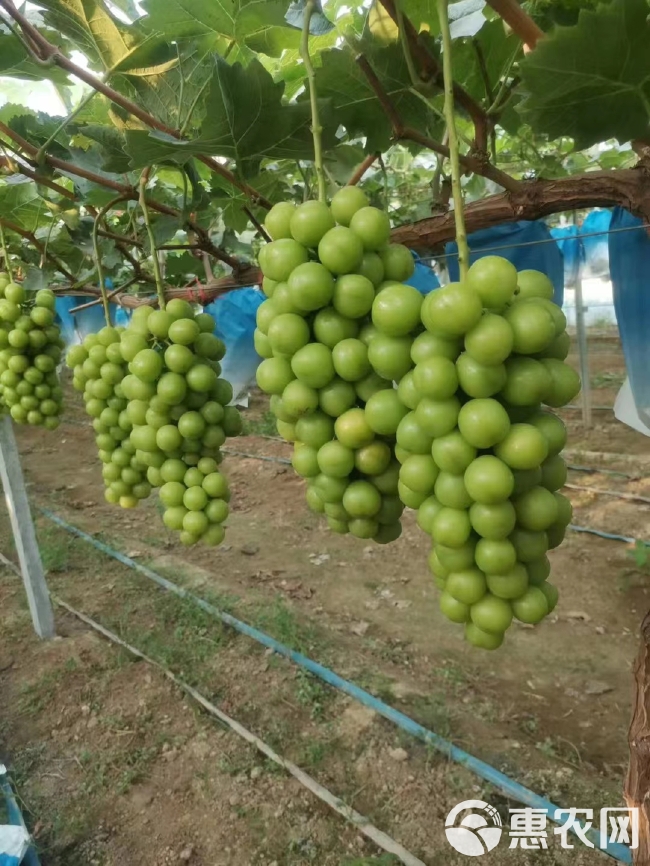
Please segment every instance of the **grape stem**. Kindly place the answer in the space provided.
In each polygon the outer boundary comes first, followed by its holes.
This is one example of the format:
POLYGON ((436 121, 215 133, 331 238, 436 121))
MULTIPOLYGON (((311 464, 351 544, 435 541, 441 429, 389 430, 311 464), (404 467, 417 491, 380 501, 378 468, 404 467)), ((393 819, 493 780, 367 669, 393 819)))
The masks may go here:
POLYGON ((454 214, 460 276, 462 281, 466 276, 469 266, 469 251, 464 216, 464 204, 461 183, 460 158, 458 138, 455 120, 453 83, 452 42, 448 14, 448 0, 438 0, 438 11, 443 47, 444 107, 444 111, 447 127, 449 153, 452 181, 452 190, 454 205, 454 214))
POLYGON ((0 225, 0 240, 4 259, 4 263, 6 271, 11 281, 13 281, 13 276, 4 232, 4 228, 1 222, 0 225))
POLYGON ((423 81, 417 73, 411 52, 405 27, 404 18, 401 8, 397 3, 395 8, 400 41, 403 53, 412 85, 418 91, 423 85, 423 81))
POLYGON ((304 17, 300 52, 307 74, 309 87, 312 122, 312 131, 314 147, 314 164, 316 172, 318 185, 318 200, 326 203, 326 183, 323 165, 322 142, 322 127, 320 122, 314 69, 309 50, 310 25, 312 16, 316 6, 315 0, 307 0, 304 9, 304 17))
POLYGON ((165 294, 163 281, 158 254, 155 242, 155 238, 151 224, 148 206, 146 198, 146 188, 150 174, 150 168, 148 167, 143 170, 140 180, 139 187, 140 185, 139 201, 150 245, 150 250, 159 306, 161 310, 165 310, 166 304, 165 294))
POLYGON ((125 200, 125 196, 121 195, 114 198, 105 205, 96 215, 93 226, 92 235, 93 252, 104 313, 107 326, 111 327, 109 300, 104 280, 103 268, 99 246, 98 233, 101 222, 108 212, 111 209, 119 202, 125 200))

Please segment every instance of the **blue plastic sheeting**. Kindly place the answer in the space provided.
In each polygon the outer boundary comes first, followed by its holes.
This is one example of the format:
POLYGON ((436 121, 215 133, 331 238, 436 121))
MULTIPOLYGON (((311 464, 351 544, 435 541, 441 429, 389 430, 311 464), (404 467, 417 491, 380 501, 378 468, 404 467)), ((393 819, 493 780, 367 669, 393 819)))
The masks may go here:
MULTIPOLYGON (((486 255, 495 255, 503 257, 512 262, 518 270, 531 269, 539 270, 548 276, 554 287, 554 302, 561 306, 563 302, 564 288, 564 266, 562 256, 557 244, 539 241, 548 241, 551 237, 548 227, 542 221, 521 221, 514 223, 509 223, 472 233, 468 237, 470 251, 470 263, 486 255), (530 246, 514 246, 521 244, 530 244, 530 246), (491 249, 497 246, 501 249, 491 249)), ((447 261, 451 281, 457 281, 459 277, 456 242, 451 242, 446 245, 447 261)))
MULTIPOLYGON (((75 344, 83 340, 88 334, 96 333, 106 325, 103 306, 99 304, 72 314, 70 310, 89 301, 87 296, 58 296, 55 303, 56 321, 60 328, 62 336, 67 346, 75 344)), ((112 324, 128 324, 128 318, 125 322, 120 315, 122 309, 114 304, 109 304, 112 324)), ((111 278, 106 278, 105 285, 107 291, 111 291, 114 287, 111 278)))
POLYGON ((612 215, 611 229, 619 229, 639 226, 638 230, 633 230, 614 232, 609 235, 609 261, 613 291, 614 304, 630 385, 638 412, 650 411, 650 294, 648 290, 648 275, 650 271, 650 241, 641 220, 622 208, 615 208, 612 215))
POLYGON ((120 306, 116 306, 114 310, 111 304, 111 317, 115 326, 121 326, 126 327, 130 322, 133 310, 129 309, 120 306))
POLYGON ((551 236, 556 239, 559 248, 562 254, 564 262, 564 281, 565 287, 574 286, 577 280, 580 270, 581 263, 584 261, 584 247, 579 236, 581 231, 574 224, 550 229, 551 236))
POLYGON ((406 281, 407 284, 414 287, 424 295, 440 287, 439 281, 433 269, 428 265, 420 261, 419 256, 412 251, 412 254, 415 261, 415 269, 414 273, 410 279, 406 281))
MULTIPOLYGON (((61 329, 62 335, 67 345, 74 344, 85 338, 88 334, 98 332, 105 324, 103 306, 99 304, 76 313, 70 313, 70 309, 88 302, 89 298, 85 296, 64 296, 56 298, 56 320, 61 329)), ((115 306, 111 304, 111 311, 114 315, 115 306)))
POLYGON ((591 211, 584 220, 580 230, 584 251, 586 267, 586 275, 593 277, 600 277, 607 278, 610 270, 609 259, 608 233, 612 218, 612 211, 605 209, 591 211))
POLYGON ((62 336, 67 346, 77 342, 77 337, 75 329, 75 321, 74 314, 69 313, 70 309, 85 301, 78 296, 60 296, 56 298, 55 307, 56 316, 55 321, 59 326, 62 336))
POLYGON ((254 380, 256 371, 261 359, 255 350, 253 336, 256 325, 256 317, 257 309, 265 299, 265 295, 257 288, 248 287, 222 295, 203 308, 214 317, 216 321, 215 334, 226 344, 226 355, 222 362, 222 377, 232 384, 235 400, 245 394, 250 384, 254 380))
MULTIPOLYGON (((4 797, 9 824, 26 832, 25 824, 21 810, 11 784, 7 776, 5 767, 0 764, 0 795, 4 797)), ((28 845, 27 851, 22 844, 18 849, 20 854, 0 850, 0 866, 17 866, 21 864, 25 866, 40 866, 40 861, 37 853, 33 845, 28 845)))

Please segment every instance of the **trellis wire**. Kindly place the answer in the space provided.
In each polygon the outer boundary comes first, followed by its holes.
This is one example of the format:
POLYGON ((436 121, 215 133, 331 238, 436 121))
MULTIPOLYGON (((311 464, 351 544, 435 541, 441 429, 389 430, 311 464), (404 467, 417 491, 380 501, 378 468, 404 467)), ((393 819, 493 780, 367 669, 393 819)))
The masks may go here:
MULTIPOLYGON (((535 246, 552 243, 557 244, 559 239, 551 237, 545 239, 501 245, 490 247, 482 247, 479 252, 483 253, 490 252, 535 246)), ((637 226, 627 226, 575 235, 575 239, 580 240, 584 238, 607 235, 650 228, 650 223, 644 223, 637 226)), ((432 261, 449 258, 454 258, 458 256, 458 252, 450 252, 437 255, 425 256, 419 258, 420 262, 425 264, 432 261)))

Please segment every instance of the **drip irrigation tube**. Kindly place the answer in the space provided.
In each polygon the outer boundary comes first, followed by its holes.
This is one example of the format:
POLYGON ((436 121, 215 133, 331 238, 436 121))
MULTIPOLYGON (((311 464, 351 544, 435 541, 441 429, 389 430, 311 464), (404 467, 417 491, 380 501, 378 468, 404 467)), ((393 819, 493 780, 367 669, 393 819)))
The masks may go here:
MULTIPOLYGON (((263 632, 220 610, 204 600, 93 537, 84 531, 72 525, 48 509, 39 507, 39 512, 63 529, 89 543, 107 555, 144 575, 166 590, 191 601, 205 611, 241 633, 288 659, 335 688, 363 704, 411 735, 437 750, 453 761, 463 766, 492 785, 507 797, 532 808, 544 810, 550 820, 561 825, 565 823, 561 808, 512 779, 490 765, 460 748, 331 670, 300 653, 289 648, 263 632)), ((595 829, 590 828, 583 831, 599 851, 623 863, 632 864, 629 846, 608 841, 604 847, 600 848, 600 835, 595 829)))
POLYGON ((569 483, 565 483, 564 487, 573 490, 591 493, 597 495, 601 495, 615 497, 623 500, 645 504, 650 504, 650 498, 639 494, 634 494, 602 488, 597 488, 569 483))
POLYGON ((633 479, 638 477, 637 475, 620 471, 595 467, 591 467, 567 463, 567 468, 572 471, 596 474, 602 474, 633 479))
POLYGON ((587 527, 569 524, 568 528, 576 532, 583 533, 592 534, 605 539, 635 544, 639 543, 650 547, 650 542, 645 541, 631 537, 626 536, 587 527))
POLYGON ((286 458, 264 455, 259 455, 241 451, 222 448, 222 452, 226 455, 231 456, 237 456, 241 457, 261 460, 263 461, 274 462, 285 465, 292 465, 290 460, 286 458))

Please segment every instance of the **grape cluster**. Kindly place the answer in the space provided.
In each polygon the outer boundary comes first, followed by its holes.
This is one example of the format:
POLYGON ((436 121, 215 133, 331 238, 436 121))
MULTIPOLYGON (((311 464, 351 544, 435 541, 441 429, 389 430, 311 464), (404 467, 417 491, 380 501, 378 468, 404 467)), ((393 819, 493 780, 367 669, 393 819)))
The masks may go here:
POLYGON ((0 406, 7 407, 14 422, 40 426, 52 431, 59 426, 63 395, 56 370, 65 345, 55 322, 55 294, 47 289, 36 292, 32 300, 21 285, 12 282, 7 274, 0 273, 0 406))
POLYGON ((524 623, 537 623, 555 607, 558 592, 547 580, 550 570, 547 551, 560 544, 571 518, 571 502, 559 492, 567 477, 560 453, 567 439, 563 423, 550 409, 567 404, 580 390, 579 376, 564 362, 570 348, 564 314, 553 302, 553 284, 538 271, 517 271, 509 261, 492 255, 475 262, 463 283, 454 283, 423 297, 405 282, 413 273, 413 258, 405 247, 389 243, 390 225, 386 213, 369 206, 364 192, 348 186, 335 195, 329 207, 323 202, 279 203, 270 210, 264 225, 272 239, 259 253, 266 299, 258 310, 255 346, 262 359, 256 380, 269 395, 279 434, 294 445, 292 465, 307 482, 307 502, 314 512, 324 512, 331 530, 387 543, 400 536, 403 507, 416 509, 418 525, 434 539, 429 564, 442 593, 439 606, 450 620, 464 624, 467 641, 489 650, 498 647, 514 616, 524 623))
POLYGON ((200 541, 211 546, 222 542, 230 495, 225 477, 218 471, 222 456, 220 449, 227 437, 241 433, 241 419, 237 409, 227 405, 232 399, 232 386, 219 376, 225 346, 214 334, 214 319, 207 313, 196 314, 187 302, 175 298, 162 311, 146 306, 136 308, 127 329, 105 328, 68 352, 68 364, 74 367, 73 385, 84 391, 87 411, 92 417, 105 481, 107 501, 133 508, 156 487, 164 509, 163 521, 169 529, 180 531, 180 541, 188 546, 200 541))
POLYGON ((429 564, 441 592, 440 609, 450 620, 464 624, 466 640, 485 649, 497 649, 513 618, 532 625, 542 620, 557 604, 557 589, 547 581, 551 568, 546 553, 561 543, 571 518, 571 502, 558 491, 566 481, 566 467, 559 454, 567 441, 564 423, 546 407, 560 407, 575 397, 580 388, 579 377, 564 361, 570 348, 564 313, 552 302, 553 286, 546 276, 537 271, 517 271, 509 261, 492 255, 474 262, 464 283, 453 283, 428 295, 420 311, 425 330, 412 345, 417 362, 411 374, 407 405, 412 411, 402 420, 397 435, 402 499, 418 509, 418 522, 434 539, 429 564))
POLYGON ((120 329, 106 326, 96 334, 88 334, 82 344, 71 347, 67 353, 66 362, 73 371, 72 387, 83 393, 86 412, 91 418, 102 467, 106 500, 111 503, 118 503, 125 508, 136 507, 139 501, 148 497, 152 489, 146 478, 147 467, 136 455, 136 449, 129 439, 132 427, 127 411, 128 405, 121 384, 127 373, 127 366, 121 352, 120 329))
POLYGON ((298 206, 285 202, 273 206, 264 223, 272 240, 260 252, 264 291, 268 298, 258 309, 255 345, 263 359, 256 374, 259 387, 269 395, 279 434, 294 444, 292 463, 296 472, 307 480, 307 503, 312 510, 325 514, 330 529, 386 544, 400 536, 403 505, 398 495, 399 465, 395 457, 395 437, 400 420, 406 411, 393 384, 411 368, 411 332, 420 324, 421 294, 403 282, 413 274, 414 261, 407 247, 389 243, 390 225, 387 214, 369 205, 366 195, 356 187, 345 187, 334 196, 330 205, 312 200, 298 206))

